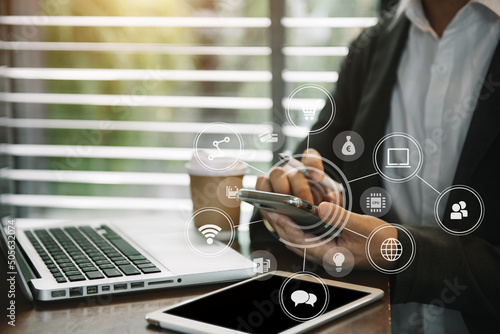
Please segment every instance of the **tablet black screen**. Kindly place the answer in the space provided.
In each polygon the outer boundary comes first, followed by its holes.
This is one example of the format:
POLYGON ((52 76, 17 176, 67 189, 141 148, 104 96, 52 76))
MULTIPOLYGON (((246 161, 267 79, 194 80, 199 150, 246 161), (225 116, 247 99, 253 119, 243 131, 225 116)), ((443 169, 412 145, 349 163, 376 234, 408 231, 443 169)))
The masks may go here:
POLYGON ((277 333, 291 328, 303 322, 297 319, 305 319, 313 317, 324 307, 324 312, 328 312, 368 295, 369 293, 337 287, 327 286, 330 298, 325 298, 325 287, 318 283, 294 279, 286 283, 286 287, 283 291, 283 302, 286 309, 290 311, 288 316, 280 305, 279 299, 280 287, 287 278, 279 276, 274 276, 265 281, 253 280, 226 290, 165 311, 165 313, 248 333, 277 333), (294 291, 301 291, 293 295, 294 291), (309 297, 312 293, 316 297, 309 297))

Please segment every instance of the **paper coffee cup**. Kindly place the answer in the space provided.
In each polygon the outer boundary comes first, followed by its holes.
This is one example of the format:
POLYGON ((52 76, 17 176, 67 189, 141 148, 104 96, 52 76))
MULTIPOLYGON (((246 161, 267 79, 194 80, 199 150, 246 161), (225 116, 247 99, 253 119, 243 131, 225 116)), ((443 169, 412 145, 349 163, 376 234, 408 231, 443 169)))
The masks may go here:
POLYGON ((238 225, 240 216, 240 201, 237 196, 238 190, 242 188, 242 182, 244 174, 248 171, 246 166, 240 162, 235 164, 233 159, 220 157, 216 159, 208 160, 208 154, 204 151, 197 151, 198 159, 193 156, 192 158, 185 166, 187 172, 190 176, 190 187, 193 206, 193 212, 204 210, 194 217, 195 226, 199 228, 209 224, 213 224, 219 226, 221 230, 216 237, 220 239, 229 239, 231 228, 228 218, 232 221, 233 226, 238 225), (224 168, 230 166, 232 168, 224 168))

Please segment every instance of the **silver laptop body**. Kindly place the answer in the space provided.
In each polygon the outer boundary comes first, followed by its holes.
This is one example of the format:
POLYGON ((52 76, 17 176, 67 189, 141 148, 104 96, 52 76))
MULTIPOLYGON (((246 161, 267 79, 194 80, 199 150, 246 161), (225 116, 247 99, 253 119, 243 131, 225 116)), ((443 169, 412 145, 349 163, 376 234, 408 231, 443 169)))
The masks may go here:
POLYGON ((93 220, 52 224, 48 226, 31 228, 19 227, 9 228, 8 223, 4 222, 2 241, 4 250, 9 236, 15 229, 17 274, 21 278, 35 299, 45 301, 101 295, 132 292, 238 280, 253 276, 253 263, 243 256, 223 243, 218 241, 208 245, 204 236, 196 231, 186 232, 185 222, 172 217, 167 220, 159 219, 93 220), (217 255, 208 257, 203 250, 217 255), (56 247, 46 245, 53 243, 55 239, 56 247))

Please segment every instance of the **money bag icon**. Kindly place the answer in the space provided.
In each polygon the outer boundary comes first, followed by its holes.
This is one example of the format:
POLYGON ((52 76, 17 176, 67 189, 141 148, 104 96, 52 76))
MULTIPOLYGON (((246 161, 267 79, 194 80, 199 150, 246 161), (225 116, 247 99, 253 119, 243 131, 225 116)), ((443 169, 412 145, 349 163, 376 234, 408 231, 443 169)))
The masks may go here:
POLYGON ((355 154, 356 150, 354 144, 350 141, 351 137, 352 136, 346 136, 347 141, 344 144, 341 151, 343 155, 350 156, 355 154))

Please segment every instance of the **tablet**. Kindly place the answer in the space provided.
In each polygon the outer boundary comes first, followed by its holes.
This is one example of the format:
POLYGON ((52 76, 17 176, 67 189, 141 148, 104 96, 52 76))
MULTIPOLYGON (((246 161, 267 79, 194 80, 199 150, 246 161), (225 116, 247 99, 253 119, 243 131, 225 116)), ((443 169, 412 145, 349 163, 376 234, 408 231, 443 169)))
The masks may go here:
POLYGON ((302 333, 382 298, 384 292, 379 289, 329 280, 322 279, 311 273, 290 273, 278 271, 250 279, 193 299, 147 314, 146 319, 149 323, 160 327, 186 333, 211 333, 215 334, 226 333, 236 334, 247 333, 265 333, 280 334, 302 333))

